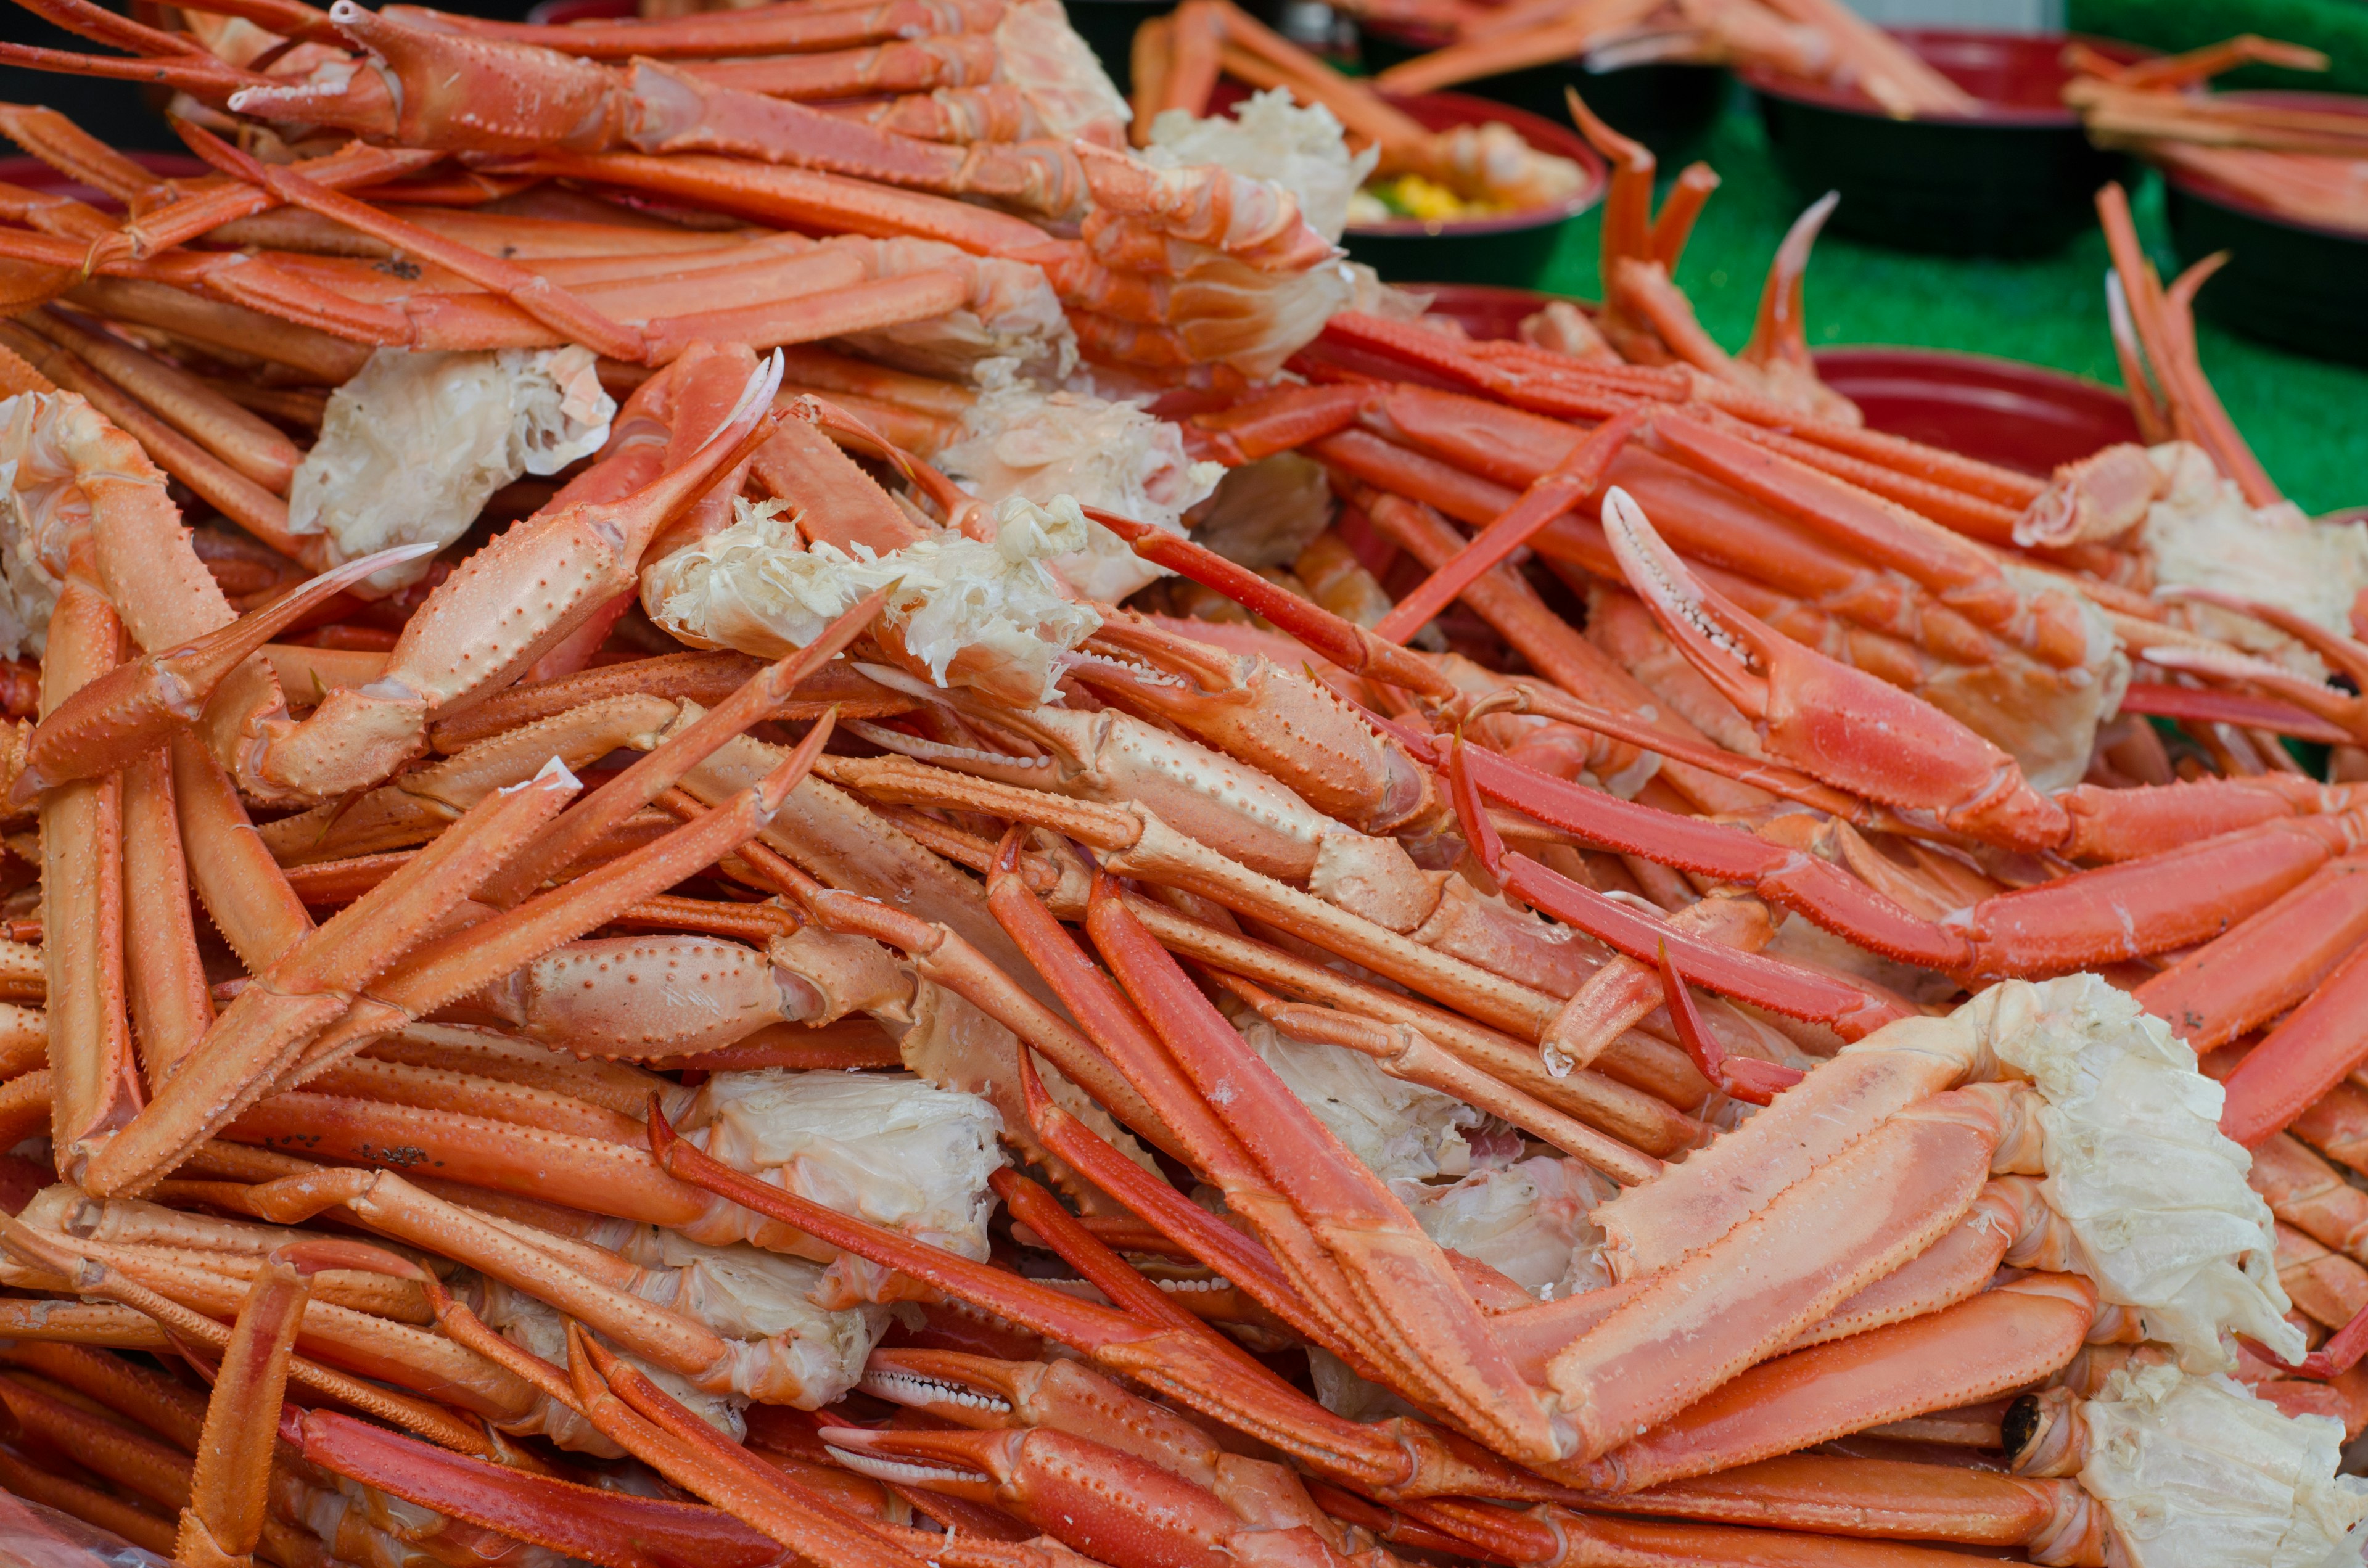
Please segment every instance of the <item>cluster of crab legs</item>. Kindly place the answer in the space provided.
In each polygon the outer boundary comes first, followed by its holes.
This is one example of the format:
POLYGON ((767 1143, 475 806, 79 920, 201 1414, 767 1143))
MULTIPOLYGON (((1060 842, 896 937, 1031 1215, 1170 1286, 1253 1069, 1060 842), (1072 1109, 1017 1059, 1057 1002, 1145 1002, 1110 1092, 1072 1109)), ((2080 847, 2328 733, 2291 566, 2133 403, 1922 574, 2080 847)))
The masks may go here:
MULTIPOLYGON (((600 309, 603 282, 671 298, 687 247, 495 260, 483 242, 556 232, 387 215, 558 173, 778 220, 794 204, 1044 271, 1089 351, 1106 262, 1190 244, 1281 276, 1317 259, 1274 193, 922 119, 1021 109, 992 93, 803 111, 906 69, 939 93, 996 6, 781 6, 734 20, 525 29, 242 0, 237 28, 165 35, 59 0, 49 5, 202 105, 377 138, 273 163, 189 129, 219 179, 166 183, 34 115, 9 122, 134 212, 16 194, 26 305, 10 335, 11 518, 48 577, 37 709, 8 756, 10 801, 39 820, 40 941, 0 950, 14 1002, 0 1115, 55 1171, 10 1157, 0 1270, 8 1491, 189 1562, 578 1560, 1140 1568, 1251 1554, 1319 1567, 1414 1551, 1515 1565, 1825 1562, 1937 1568, 1971 1546, 2068 1564, 2145 1560, 2146 1518, 2108 1462, 2148 1419, 2233 1432, 2221 1460, 2265 1467, 2297 1414, 2368 1426, 2362 1198, 2321 1158, 2353 1163, 2368 801, 2291 773, 2271 736, 2368 740, 2357 699, 2203 636, 2148 593, 2135 519, 2161 490, 2146 452, 2115 449, 2043 481, 1864 430, 1807 359, 1799 291, 1816 210, 1781 251, 1751 348, 1727 356, 1671 279, 1711 178, 1690 172, 1656 217, 1648 154, 1574 108, 1614 167, 1602 312, 1547 312, 1509 345, 1348 312, 1296 338, 1293 385, 1187 385, 1171 406, 1195 450, 1232 468, 1297 453, 1347 506, 1320 540, 1369 613, 1349 618, 1275 578, 1099 507, 1097 527, 1265 626, 1084 605, 1047 702, 989 638, 933 655, 925 589, 846 586, 787 653, 630 642, 653 568, 724 530, 745 490, 788 503, 807 554, 873 562, 1039 519, 989 517, 925 460, 961 393, 835 351, 749 349, 912 322, 823 312, 774 279, 691 317, 600 309), (364 346, 597 348, 629 397, 593 462, 496 540, 390 602, 359 592, 422 546, 332 559, 285 524, 290 401, 179 371, 181 348, 250 329, 251 358, 337 382, 364 346), (1384 1176, 1353 1118, 1441 1105, 1589 1195, 1546 1277, 1437 1212, 1513 1166, 1435 1187, 1384 1176), (2116 1149, 2203 1151, 2181 1215, 2082 1204, 2083 1071, 2167 1074, 2116 1149), (1408 646, 1448 611, 1484 623, 1529 674, 1408 646), (2113 706, 2180 721, 2216 772, 2182 781, 2143 724, 2087 738, 2113 706), (328 226, 415 263, 401 293, 323 262, 328 226), (183 528, 168 475, 275 551, 183 528), (314 249, 182 248, 266 217, 314 249), (1067 215, 1093 202, 1077 242, 952 194, 1067 215), (1588 600, 1584 632, 1543 598, 1521 549, 1588 600), (2177 1265, 2140 1278, 2110 1240, 2137 1226, 2177 1265), (2170 1028, 2227 1082, 2217 1126, 2170 1028), (533 125, 466 115, 512 79, 533 125), (1304 1090, 1282 1042, 1322 1052, 1334 1089, 1304 1090), (529 160, 430 173, 452 146, 529 160)), ((2194 363, 2188 278, 2163 288, 2108 196, 2129 359, 2148 433, 2198 449, 2256 506, 2276 500, 2194 363)), ((987 307, 985 271, 929 251, 914 319, 987 307)), ((2282 609, 2230 605, 2358 679, 2368 650, 2282 609)), ((857 244, 806 270, 869 289, 857 244)), ((802 267, 836 241, 738 260, 802 267)))

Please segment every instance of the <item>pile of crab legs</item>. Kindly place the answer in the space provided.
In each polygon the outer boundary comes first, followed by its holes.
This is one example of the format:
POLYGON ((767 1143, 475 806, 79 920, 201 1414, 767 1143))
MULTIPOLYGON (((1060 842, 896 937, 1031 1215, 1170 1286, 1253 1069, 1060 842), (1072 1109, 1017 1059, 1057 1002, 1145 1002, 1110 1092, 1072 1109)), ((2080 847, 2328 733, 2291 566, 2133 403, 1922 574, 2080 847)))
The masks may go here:
MULTIPOLYGON (((1556 344, 1495 348, 1370 318, 1337 317, 1301 364, 1313 384, 1188 417, 1222 460, 1306 450, 1372 528, 1432 573, 1367 628, 1123 517, 1099 522, 1289 635, 1102 612, 1058 708, 935 687, 876 595, 774 665, 722 650, 554 670, 545 662, 630 588, 651 545, 765 450, 796 451, 805 532, 898 549, 914 526, 870 473, 773 414, 781 370, 688 351, 643 385, 643 412, 685 426, 609 457, 421 597, 381 660, 337 662, 272 640, 390 560, 336 566, 239 617, 179 522, 152 449, 23 365, 18 409, 65 463, 38 547, 62 581, 14 786, 41 819, 41 945, 11 957, 45 1035, 0 1087, 15 1131, 47 1130, 62 1186, 28 1168, 9 1226, 10 1490, 189 1560, 502 1556, 506 1540, 609 1563, 689 1556, 1148 1564, 1253 1550, 1321 1562, 1406 1549, 1507 1562, 1949 1562, 1918 1541, 2145 1561, 2090 1452, 2138 1376, 2162 1370, 2169 1307, 2127 1292, 2035 1176, 2055 1176, 2030 1079, 1998 1066, 2008 1009, 2168 1020, 2229 1075, 2223 1129, 2253 1147, 2279 1293, 2228 1315, 2262 1401, 2359 1425, 2357 1194, 2312 1161, 2346 1146, 2361 820, 2350 791, 2268 772, 2147 782, 2141 740, 2112 781, 2042 791, 2006 752, 1914 694, 1943 660, 2078 668, 2092 615, 2180 674, 2193 724, 2348 740, 2346 699, 2151 619, 2111 546, 2063 543, 2044 587, 1998 566, 2020 523, 2126 506, 2124 464, 2026 482, 1826 418, 1796 334, 1798 260, 1774 289, 1766 352, 1729 361, 1693 329, 1632 176, 1606 237, 1627 261, 1604 315, 1542 324, 1556 344), (880 1222, 828 1176, 679 1136, 676 1074, 903 1065, 982 1095, 1030 1176, 996 1173, 1011 1241, 1075 1271, 1057 1286, 880 1222), (1244 1042, 1250 1018, 1482 1109, 1612 1182, 1597 1287, 1542 1302, 1477 1256, 1442 1247, 1244 1042), (801 1383, 794 1335, 706 1317, 672 1265, 624 1255, 594 1216, 831 1262, 839 1301, 922 1300, 926 1325, 867 1359, 860 1404, 801 1383), (1862 953, 1984 989, 1939 1030, 1892 983, 1770 950, 1793 917, 1862 953), (1406 1405, 1380 1422, 1335 1415, 1225 1333, 1318 1347, 1406 1405), (1460 598, 1537 672, 1513 680, 1407 651, 1401 641, 1460 598), (698 1504, 596 1487, 519 1430, 632 1459, 698 1504), (1504 562, 1520 543, 1603 588, 1583 636, 1504 562), (565 1321, 541 1351, 498 1330, 475 1279, 533 1296, 565 1321), (2166 959, 2120 1002, 2010 980, 2166 959), (192 893, 248 978, 227 996, 208 984, 192 893), (754 1400, 737 1443, 684 1402, 687 1389, 754 1400), (1706 508, 1784 547, 1722 561, 1706 508), (1609 643, 1622 631, 1669 651, 1650 687, 1609 643), (215 1383, 210 1410, 188 1382, 108 1351, 157 1354, 215 1383), (1684 713, 1739 719, 1751 748, 1723 744, 1684 713), (586 793, 576 774, 624 750, 644 755, 586 793), (1229 1224, 1175 1186, 1171 1166, 1222 1196, 1229 1224), (328 803, 255 826, 247 801, 328 803), (2021 1474, 1945 1459, 2009 1451, 2021 1474)), ((2163 425, 2250 484, 2169 294, 2135 266, 2123 284, 2163 425)))

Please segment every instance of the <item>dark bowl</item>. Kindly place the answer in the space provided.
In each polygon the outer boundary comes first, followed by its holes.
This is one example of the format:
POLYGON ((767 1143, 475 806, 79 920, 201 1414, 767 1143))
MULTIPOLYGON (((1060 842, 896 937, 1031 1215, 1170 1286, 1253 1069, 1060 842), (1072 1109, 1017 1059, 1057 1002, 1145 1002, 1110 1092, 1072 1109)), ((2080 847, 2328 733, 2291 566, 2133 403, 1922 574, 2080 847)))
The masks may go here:
MULTIPOLYGON (((2222 250, 2231 258, 2196 296, 2196 310, 2233 331, 2315 358, 2355 364, 2368 363, 2368 234, 2283 216, 2250 193, 2189 170, 2166 166, 2167 205, 2171 237, 2183 265, 2222 250)), ((2368 99, 2333 95, 2280 92, 2243 96, 2305 108, 2368 116, 2368 99)))
MULTIPOLYGON (((1664 163, 1678 162, 1700 143, 1718 117, 1725 100, 1727 75, 1720 67, 1661 62, 1602 72, 1589 71, 1580 57, 1473 80, 1459 86, 1457 91, 1516 107, 1561 125, 1567 120, 1565 87, 1576 87, 1591 110, 1616 130, 1643 142, 1664 163)), ((1446 45, 1448 35, 1418 28, 1360 23, 1360 53, 1365 69, 1374 74, 1446 45)))
POLYGON ((1132 51, 1134 34, 1143 22, 1171 14, 1177 7, 1178 0, 1063 0, 1071 27, 1086 40, 1122 96, 1132 95, 1132 51))
POLYGON ((1342 240, 1352 259, 1372 266, 1384 278, 1424 278, 1460 282, 1521 287, 1535 283, 1552 264, 1566 231, 1602 198, 1607 177, 1603 162, 1576 133, 1541 117, 1480 98, 1443 93, 1392 99, 1406 114, 1433 131, 1496 119, 1510 125, 1531 147, 1577 161, 1587 173, 1587 183, 1572 198, 1554 206, 1444 223, 1409 218, 1349 227, 1342 240))
MULTIPOLYGON (((1751 66, 1738 72, 1754 91, 1778 166, 1806 198, 1839 191, 1832 231, 1896 249, 2028 256, 2055 250, 2094 224, 2094 191, 2126 172, 2126 158, 2091 146, 2076 114, 2060 102, 2070 71, 2060 59, 2066 35, 2019 36, 1937 29, 1910 29, 1895 36, 1983 103, 1973 116, 1908 119, 1890 118, 1862 94, 1751 66)), ((2129 47, 2088 40, 2107 53, 2135 57, 2129 47)))
MULTIPOLYGON (((2050 369, 1978 355, 1923 348, 1863 347, 1817 349, 1815 359, 1824 382, 1859 404, 1869 427, 2040 476, 2110 444, 2140 439, 2123 394, 2103 385, 2050 369)), ((1530 290, 1412 283, 1408 288, 1433 294, 1432 311, 1452 317, 1475 338, 1504 339, 1516 336, 1520 323, 1551 297, 1530 290)))

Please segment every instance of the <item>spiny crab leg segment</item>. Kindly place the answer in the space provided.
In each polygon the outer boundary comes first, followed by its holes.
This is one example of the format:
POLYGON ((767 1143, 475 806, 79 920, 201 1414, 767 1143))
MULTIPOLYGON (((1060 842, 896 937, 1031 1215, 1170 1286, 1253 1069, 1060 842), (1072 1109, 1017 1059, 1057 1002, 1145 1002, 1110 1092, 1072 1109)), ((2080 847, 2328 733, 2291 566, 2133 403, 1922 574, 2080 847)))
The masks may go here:
POLYGON ((1610 465, 1645 418, 1644 410, 1630 410, 1611 416, 1578 443, 1564 460, 1531 484, 1515 505, 1488 525, 1459 553, 1398 602, 1372 629, 1372 636, 1400 644, 1453 603, 1467 585, 1528 542, 1538 531, 1578 505, 1598 487, 1610 465))
POLYGON ((411 951, 378 979, 352 1011, 310 1041, 299 1062, 280 1077, 280 1089, 293 1088, 381 1037, 482 988, 732 854, 756 837, 806 774, 831 731, 818 722, 799 747, 755 784, 696 816, 667 835, 490 919, 433 939, 411 951))
POLYGON ((86 1159, 81 1183, 96 1197, 128 1194, 166 1172, 200 1141, 211 1136, 268 1091, 311 1040, 343 1016, 366 986, 448 916, 495 866, 554 816, 580 788, 573 775, 554 764, 524 787, 488 796, 401 869, 308 936, 241 993, 148 1108, 86 1159))
POLYGON ((1910 1012, 1903 1003, 1827 975, 1691 937, 1559 874, 1526 856, 1508 851, 1463 761, 1467 750, 1460 742, 1449 752, 1452 793, 1471 846, 1504 890, 1541 911, 1563 919, 1640 962, 1656 963, 1664 944, 1682 954, 1687 971, 1698 984, 1793 1017, 1830 1024, 1847 1039, 1858 1039, 1910 1012))
POLYGON ((175 129, 194 153, 232 177, 266 189, 281 200, 400 247, 404 254, 447 267, 469 282, 501 296, 569 341, 582 343, 607 356, 636 363, 646 358, 649 344, 643 333, 610 319, 541 274, 460 244, 350 197, 331 190, 287 168, 267 165, 193 124, 180 120, 175 129))
POLYGON ((1326 659, 1344 669, 1444 700, 1456 695, 1455 687, 1426 662, 1379 635, 1290 592, 1198 543, 1095 506, 1083 507, 1087 517, 1127 540, 1136 554, 1207 586, 1283 628, 1326 659))
POLYGON ((1321 1292, 1339 1308, 1354 1308, 1374 1336, 1366 1346, 1377 1361, 1396 1368, 1428 1400, 1504 1452, 1542 1461, 1562 1457, 1567 1444, 1539 1396, 1520 1378, 1439 1248, 1417 1225, 1402 1202, 1296 1098, 1127 909, 1106 877, 1097 877, 1087 927, 1101 954, 1188 1079, 1300 1219, 1305 1230, 1266 1226, 1269 1248, 1305 1293, 1321 1292))
POLYGON ((132 659, 81 688, 40 723, 28 743, 25 765, 11 791, 11 801, 21 805, 54 785, 98 776, 162 744, 175 728, 196 721, 215 687, 251 655, 318 605, 377 572, 435 551, 435 544, 423 540, 363 557, 313 577, 270 604, 188 644, 132 659))
POLYGON ((1761 1106, 1770 1104, 1775 1095, 1806 1076, 1801 1070, 1753 1058, 1729 1055, 1704 1023, 1665 939, 1659 946, 1658 960, 1665 1002, 1681 1041, 1703 1074, 1731 1096, 1761 1106))
POLYGON ((887 600, 890 590, 882 588, 848 609, 810 644, 758 672, 729 698, 703 714, 686 730, 643 756, 586 799, 488 881, 478 896, 499 908, 514 904, 546 880, 564 875, 586 851, 638 811, 651 803, 720 747, 788 700, 797 685, 824 665, 864 631, 887 600))

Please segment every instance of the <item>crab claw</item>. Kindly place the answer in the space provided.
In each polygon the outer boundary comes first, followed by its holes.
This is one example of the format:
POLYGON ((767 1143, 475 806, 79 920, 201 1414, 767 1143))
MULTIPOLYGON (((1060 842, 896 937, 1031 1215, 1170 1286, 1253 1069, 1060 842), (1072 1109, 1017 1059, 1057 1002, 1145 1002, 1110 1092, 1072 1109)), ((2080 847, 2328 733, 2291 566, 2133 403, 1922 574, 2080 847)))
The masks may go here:
POLYGON ((1666 941, 1657 949, 1665 1002, 1681 1042, 1705 1077, 1731 1096, 1761 1107, 1771 1103, 1775 1095, 1801 1081, 1806 1075, 1798 1069, 1753 1058, 1731 1056, 1704 1023, 1666 941))
POLYGON ((2021 850, 2050 850, 2064 842, 2071 824, 2063 809, 2028 785, 2013 757, 1926 701, 1788 639, 1702 583, 1660 537, 1632 496, 1615 486, 1601 506, 1602 525, 1622 574, 1685 658, 1755 725, 1770 753, 1827 783, 1901 810, 1928 812, 1943 826, 2021 850))
POLYGON ((861 1392, 977 1431, 1043 1426, 1084 1436, 1208 1487, 1216 1485, 1223 1456, 1215 1441, 1190 1421, 1139 1398, 1073 1359, 1014 1361, 950 1351, 904 1348, 874 1350, 860 1382, 861 1392))
POLYGON ((328 598, 380 571, 437 551, 435 542, 419 540, 337 565, 292 589, 279 599, 187 644, 131 660, 79 689, 42 721, 28 741, 24 767, 11 790, 11 803, 28 803, 44 789, 111 771, 165 742, 175 727, 196 720, 220 682, 283 630, 328 598))
POLYGON ((958 1352, 923 1349, 874 1349, 859 1383, 862 1392, 976 1430, 1003 1429, 1023 1424, 1017 1408, 1023 1396, 1021 1387, 1030 1371, 1041 1372, 1043 1364, 1004 1360, 958 1352))
POLYGON ((817 1434, 835 1461, 860 1474, 989 1506, 1008 1501, 1001 1495, 1003 1483, 1019 1471, 1019 1449, 1030 1434, 1023 1430, 935 1432, 887 1431, 826 1426, 817 1434))

